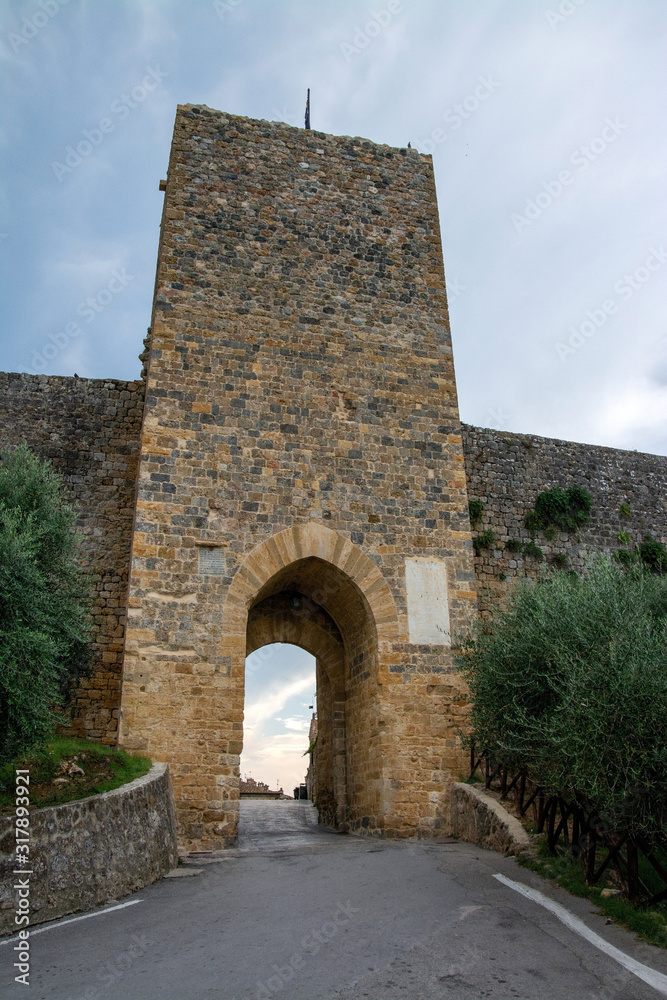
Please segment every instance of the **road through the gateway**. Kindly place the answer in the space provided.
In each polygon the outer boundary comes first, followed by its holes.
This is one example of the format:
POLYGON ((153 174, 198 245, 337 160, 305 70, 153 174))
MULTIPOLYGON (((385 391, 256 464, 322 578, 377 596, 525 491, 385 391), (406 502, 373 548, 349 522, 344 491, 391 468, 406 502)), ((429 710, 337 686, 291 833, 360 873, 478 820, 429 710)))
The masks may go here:
POLYGON ((570 897, 509 859, 464 843, 398 842, 340 836, 317 828, 313 807, 306 802, 243 802, 239 848, 218 855, 191 859, 186 867, 200 874, 163 880, 129 898, 142 902, 69 923, 59 922, 31 938, 31 987, 13 984, 11 943, 0 945, 0 997, 38 1000, 349 1000, 368 997, 372 1000, 472 1000, 478 998, 537 1000, 651 1000, 664 995, 560 921, 552 912, 493 877, 498 873, 559 902, 608 943, 659 974, 667 974, 667 953, 644 944, 592 911, 590 903, 570 897))

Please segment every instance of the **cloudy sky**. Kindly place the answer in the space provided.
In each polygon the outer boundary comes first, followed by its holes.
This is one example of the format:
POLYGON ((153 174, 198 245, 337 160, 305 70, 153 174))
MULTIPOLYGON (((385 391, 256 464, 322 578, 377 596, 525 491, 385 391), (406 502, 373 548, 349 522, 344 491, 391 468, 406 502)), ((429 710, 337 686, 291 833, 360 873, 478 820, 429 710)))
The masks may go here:
MULTIPOLYGON (((433 153, 438 191, 461 414, 470 423, 667 455, 667 236, 665 95, 667 91, 667 5, 661 0, 176 0, 6 0, 0 3, 0 50, 4 83, 0 217, 4 321, 0 344, 0 369, 128 379, 139 377, 138 355, 149 320, 162 198, 157 183, 165 176, 176 104, 194 102, 246 116, 302 124, 306 87, 312 88, 312 127, 433 153)), ((305 687, 272 713, 290 720, 305 687)))
POLYGON ((315 690, 315 659, 302 649, 288 644, 275 644, 259 649, 248 657, 246 663, 246 694, 244 728, 244 746, 241 762, 241 774, 269 783, 271 788, 283 787, 287 794, 292 794, 294 787, 304 781, 308 762, 304 755, 309 745, 308 735, 315 690))

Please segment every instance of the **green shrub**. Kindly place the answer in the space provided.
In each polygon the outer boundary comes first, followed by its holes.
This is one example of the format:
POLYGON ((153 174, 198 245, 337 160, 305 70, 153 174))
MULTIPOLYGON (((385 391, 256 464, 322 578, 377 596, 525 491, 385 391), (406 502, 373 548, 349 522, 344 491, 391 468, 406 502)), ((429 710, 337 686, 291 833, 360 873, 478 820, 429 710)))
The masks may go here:
POLYGON ((655 573, 661 574, 667 572, 667 550, 663 544, 648 535, 638 547, 638 554, 645 566, 655 573))
POLYGON ((477 536, 473 537, 473 546, 476 553, 479 554, 480 550, 484 548, 488 548, 492 547, 495 541, 495 534, 492 530, 488 529, 477 536))
POLYGON ((478 499, 469 500, 469 514, 471 526, 474 527, 481 521, 484 505, 482 501, 478 499))
POLYGON ((590 519, 591 503, 590 495, 584 487, 572 487, 566 490, 556 487, 550 490, 540 493, 536 501, 534 510, 527 513, 525 521, 526 526, 531 531, 555 528, 566 531, 573 531, 585 524, 590 519))
POLYGON ((558 569, 566 569, 569 564, 569 560, 567 555, 563 553, 556 553, 551 556, 550 562, 553 566, 558 569))
POLYGON ((39 461, 25 446, 5 454, 0 470, 0 762, 37 745, 53 731, 56 719, 55 709, 65 704, 73 681, 86 670, 89 654, 88 588, 75 560, 75 511, 64 501, 62 482, 47 463, 39 461))
POLYGON ((623 545, 629 545, 631 542, 631 538, 630 534, 626 531, 620 531, 616 539, 623 545))
POLYGON ((462 644, 459 659, 472 693, 472 739, 478 749, 516 769, 525 765, 538 783, 571 799, 577 794, 581 801, 598 810, 609 825, 652 836, 667 826, 667 746, 664 736, 667 713, 667 578, 636 569, 628 571, 602 556, 590 565, 585 576, 558 572, 531 585, 524 582, 510 594, 508 607, 494 611, 489 621, 477 622, 471 636, 462 644))
POLYGON ((523 552, 524 556, 534 559, 540 563, 543 559, 543 550, 532 541, 531 541, 523 545, 523 552))
POLYGON ((631 517, 631 509, 628 503, 623 503, 620 505, 619 512, 620 514, 626 517, 631 517))
POLYGON ((541 517, 535 510, 531 510, 526 513, 524 520, 525 527, 532 533, 542 529, 544 525, 541 517))
POLYGON ((514 539, 508 539, 505 545, 505 549, 510 552, 515 553, 521 551, 523 547, 523 543, 518 540, 514 539))

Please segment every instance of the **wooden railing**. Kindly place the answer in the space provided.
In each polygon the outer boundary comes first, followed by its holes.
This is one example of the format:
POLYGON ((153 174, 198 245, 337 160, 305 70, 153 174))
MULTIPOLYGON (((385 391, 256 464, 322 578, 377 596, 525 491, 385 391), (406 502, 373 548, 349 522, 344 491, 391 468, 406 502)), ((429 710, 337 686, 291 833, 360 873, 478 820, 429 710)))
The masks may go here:
POLYGON ((500 792, 502 801, 513 795, 515 809, 522 818, 530 811, 537 833, 545 835, 549 852, 556 854, 560 844, 580 860, 588 884, 596 885, 610 865, 614 867, 619 885, 625 895, 638 908, 649 907, 667 899, 667 837, 662 836, 652 845, 642 835, 626 831, 619 822, 577 801, 567 801, 560 794, 550 794, 530 779, 527 769, 509 771, 502 763, 476 753, 472 747, 470 778, 483 780, 487 789, 493 788, 500 792))

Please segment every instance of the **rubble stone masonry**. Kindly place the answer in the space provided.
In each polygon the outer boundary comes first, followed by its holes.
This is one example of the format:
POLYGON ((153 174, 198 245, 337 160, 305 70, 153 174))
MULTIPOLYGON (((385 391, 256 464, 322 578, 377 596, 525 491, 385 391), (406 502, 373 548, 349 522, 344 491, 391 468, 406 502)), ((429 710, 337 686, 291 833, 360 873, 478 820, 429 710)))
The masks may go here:
POLYGON ((447 823, 448 784, 462 769, 455 729, 466 697, 446 643, 419 642, 420 622, 409 628, 405 575, 406 557, 435 562, 446 578, 451 626, 464 628, 475 606, 471 540, 434 180, 430 157, 371 143, 226 115, 201 106, 178 108, 166 188, 143 430, 122 699, 121 744, 170 763, 181 835, 188 845, 221 846, 236 834, 248 613, 257 602, 274 593, 296 591, 323 608, 340 630, 346 654, 342 675, 331 676, 332 704, 345 705, 347 828, 394 834, 435 833, 447 823))
POLYGON ((476 535, 490 529, 496 537, 493 546, 481 549, 474 559, 481 606, 502 595, 516 578, 534 578, 545 566, 558 564, 581 572, 594 552, 612 553, 623 548, 632 550, 649 535, 667 544, 667 457, 576 443, 537 436, 475 427, 462 424, 468 495, 484 504, 482 518, 472 534, 476 535), (554 487, 566 488, 582 486, 591 494, 591 520, 576 532, 535 533, 534 542, 543 552, 543 562, 512 548, 511 542, 530 543, 531 535, 524 525, 525 514, 533 508, 539 493, 554 487))

